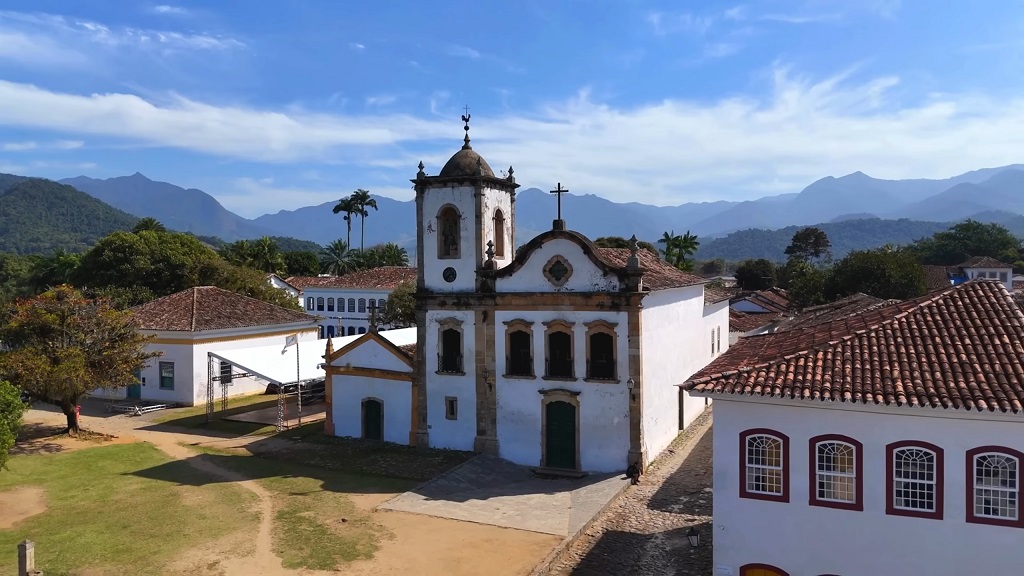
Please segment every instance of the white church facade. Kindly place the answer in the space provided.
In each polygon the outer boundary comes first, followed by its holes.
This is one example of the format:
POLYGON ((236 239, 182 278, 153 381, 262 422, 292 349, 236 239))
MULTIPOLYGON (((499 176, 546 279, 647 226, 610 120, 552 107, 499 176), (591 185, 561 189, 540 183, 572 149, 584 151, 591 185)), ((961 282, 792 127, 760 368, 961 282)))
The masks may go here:
POLYGON ((707 399, 694 397, 676 387, 728 348, 728 301, 706 303, 702 278, 680 271, 635 244, 627 249, 600 248, 581 234, 567 229, 561 214, 561 189, 559 185, 559 213, 551 228, 515 250, 515 181, 512 168, 499 178, 469 144, 467 119, 465 144, 434 177, 426 175, 422 162, 415 180, 417 216, 417 315, 415 342, 374 330, 339 350, 328 348, 325 367, 329 383, 327 433, 494 454, 516 463, 550 469, 608 472, 622 470, 634 461, 645 466, 706 408, 707 399))

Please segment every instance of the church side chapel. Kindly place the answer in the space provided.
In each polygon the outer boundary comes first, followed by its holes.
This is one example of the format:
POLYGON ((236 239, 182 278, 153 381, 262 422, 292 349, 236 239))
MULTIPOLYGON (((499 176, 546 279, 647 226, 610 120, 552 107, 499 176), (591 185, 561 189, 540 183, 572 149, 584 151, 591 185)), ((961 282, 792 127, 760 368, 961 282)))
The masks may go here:
POLYGON ((676 387, 728 348, 728 300, 705 299, 703 279, 676 269, 636 243, 625 249, 600 248, 584 235, 570 230, 562 216, 562 185, 554 189, 559 207, 551 228, 515 250, 515 180, 513 167, 499 177, 470 143, 467 111, 464 144, 436 175, 428 175, 422 161, 414 180, 417 220, 417 306, 414 344, 371 326, 370 332, 337 351, 328 344, 326 363, 328 398, 326 431, 330 434, 494 454, 515 463, 547 469, 604 472, 621 471, 634 462, 644 467, 705 409, 707 402, 676 387))

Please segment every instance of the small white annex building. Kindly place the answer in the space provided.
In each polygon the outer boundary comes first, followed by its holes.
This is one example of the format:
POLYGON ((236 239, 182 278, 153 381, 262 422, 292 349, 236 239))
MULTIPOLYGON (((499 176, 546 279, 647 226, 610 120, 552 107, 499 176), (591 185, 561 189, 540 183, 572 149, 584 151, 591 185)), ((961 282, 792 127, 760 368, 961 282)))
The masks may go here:
POLYGON ((916 299, 858 311, 846 317, 740 340, 733 348, 683 385, 692 395, 714 398, 714 574, 731 576, 916 575, 952 576, 1020 574, 1024 565, 1024 510, 1021 503, 1021 471, 1024 464, 1024 316, 999 278, 969 281, 916 299))
POLYGON ((707 401, 680 391, 675 385, 728 349, 728 300, 704 302, 704 279, 678 270, 634 243, 632 249, 599 248, 583 235, 567 229, 560 210, 551 228, 515 250, 515 180, 512 169, 499 178, 470 145, 467 120, 465 144, 435 176, 427 176, 423 164, 415 178, 417 225, 417 319, 415 340, 370 333, 326 355, 330 404, 327 432, 427 446, 491 453, 519 464, 568 470, 619 471, 634 462, 645 466, 706 408, 707 401))
POLYGON ((319 316, 320 338, 362 334, 368 331, 372 314, 375 309, 379 312, 383 310, 392 291, 404 283, 416 282, 417 269, 409 267, 386 266, 349 273, 341 276, 291 277, 286 281, 301 290, 299 300, 309 315, 319 316))
POLYGON ((273 287, 284 292, 297 300, 301 305, 301 290, 275 273, 267 273, 266 276, 267 282, 273 287))
POLYGON ((301 346, 308 343, 307 372, 309 377, 322 376, 323 344, 317 342, 317 318, 212 286, 187 289, 131 309, 139 330, 152 338, 146 349, 163 353, 138 374, 140 384, 116 391, 117 397, 171 403, 188 406, 206 403, 210 354, 215 358, 217 376, 239 373, 238 366, 259 370, 262 377, 233 378, 226 390, 229 397, 265 391, 268 377, 295 379, 295 355, 283 359, 281 352, 287 336, 297 334, 301 346), (236 367, 233 373, 231 363, 225 360, 234 360, 236 367))

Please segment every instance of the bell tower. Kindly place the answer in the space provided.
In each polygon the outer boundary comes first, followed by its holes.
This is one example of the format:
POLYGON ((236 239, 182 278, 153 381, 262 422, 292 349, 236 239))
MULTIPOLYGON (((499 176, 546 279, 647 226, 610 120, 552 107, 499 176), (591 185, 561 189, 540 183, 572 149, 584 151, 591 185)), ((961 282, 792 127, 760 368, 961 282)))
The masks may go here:
POLYGON ((469 133, 470 115, 467 109, 462 118, 465 134, 462 147, 448 161, 436 176, 428 176, 422 161, 413 183, 416 190, 418 291, 437 292, 473 292, 479 289, 478 272, 493 251, 493 266, 501 267, 511 262, 514 252, 514 204, 516 185, 512 167, 505 176, 497 177, 483 157, 471 147, 469 133))

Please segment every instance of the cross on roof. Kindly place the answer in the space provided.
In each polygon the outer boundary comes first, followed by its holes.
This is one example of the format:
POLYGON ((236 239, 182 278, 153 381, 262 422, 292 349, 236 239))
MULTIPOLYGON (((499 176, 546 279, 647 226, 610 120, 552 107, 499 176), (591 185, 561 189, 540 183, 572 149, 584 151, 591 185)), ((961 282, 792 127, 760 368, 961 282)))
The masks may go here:
POLYGON ((561 208, 561 198, 562 194, 567 193, 568 189, 563 188, 559 181, 555 190, 550 191, 551 194, 555 194, 557 198, 557 217, 555 223, 555 228, 560 229, 564 229, 564 222, 562 221, 561 208))

